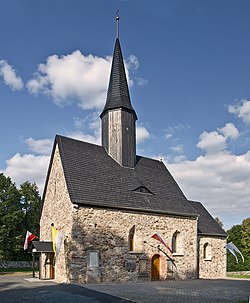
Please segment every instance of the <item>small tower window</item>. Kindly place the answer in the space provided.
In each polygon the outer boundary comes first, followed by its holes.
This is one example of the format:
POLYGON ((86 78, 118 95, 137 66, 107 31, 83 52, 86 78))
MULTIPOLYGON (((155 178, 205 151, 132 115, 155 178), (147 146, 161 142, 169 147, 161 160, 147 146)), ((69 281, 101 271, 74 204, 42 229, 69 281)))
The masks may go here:
POLYGON ((135 251, 135 225, 133 225, 133 226, 129 231, 128 241, 128 245, 129 251, 135 251))

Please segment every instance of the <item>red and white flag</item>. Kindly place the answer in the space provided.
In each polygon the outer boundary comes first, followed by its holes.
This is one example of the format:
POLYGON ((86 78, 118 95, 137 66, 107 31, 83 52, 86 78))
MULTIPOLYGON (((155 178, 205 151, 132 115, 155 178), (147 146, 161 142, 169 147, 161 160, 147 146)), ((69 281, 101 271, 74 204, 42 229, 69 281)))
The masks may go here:
POLYGON ((158 233, 154 233, 156 234, 152 235, 152 239, 153 238, 159 241, 172 253, 172 249, 168 246, 165 240, 160 234, 161 233, 156 232, 158 233))
POLYGON ((28 231, 27 231, 25 240, 24 245, 24 249, 25 251, 28 247, 28 244, 36 238, 38 237, 36 236, 30 232, 28 231))

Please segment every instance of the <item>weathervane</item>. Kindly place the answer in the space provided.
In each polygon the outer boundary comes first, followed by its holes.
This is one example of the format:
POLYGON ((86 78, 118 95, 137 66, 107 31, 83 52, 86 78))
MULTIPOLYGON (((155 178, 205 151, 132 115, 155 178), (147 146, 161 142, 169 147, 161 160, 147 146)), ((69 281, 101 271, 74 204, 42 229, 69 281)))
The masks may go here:
POLYGON ((118 40, 119 36, 119 18, 120 20, 119 15, 119 10, 117 10, 116 15, 116 37, 118 40))

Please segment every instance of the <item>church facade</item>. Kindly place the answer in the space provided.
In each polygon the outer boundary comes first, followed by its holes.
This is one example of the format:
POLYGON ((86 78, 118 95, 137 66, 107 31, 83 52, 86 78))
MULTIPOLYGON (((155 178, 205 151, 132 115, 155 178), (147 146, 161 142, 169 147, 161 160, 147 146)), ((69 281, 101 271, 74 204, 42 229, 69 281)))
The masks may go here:
MULTIPOLYGON (((201 203, 188 200, 164 164, 160 161, 136 155, 136 136, 135 132, 137 116, 130 99, 119 38, 116 38, 106 104, 100 116, 102 123, 102 146, 92 144, 58 135, 55 139, 44 191, 40 224, 40 241, 51 241, 51 223, 63 234, 63 242, 53 269, 54 278, 59 282, 85 283, 118 282, 176 279, 224 278, 226 273, 226 233, 220 227, 201 203), (151 236, 159 234, 167 242, 166 246, 151 236)), ((40 261, 43 276, 47 275, 45 255, 40 261)))

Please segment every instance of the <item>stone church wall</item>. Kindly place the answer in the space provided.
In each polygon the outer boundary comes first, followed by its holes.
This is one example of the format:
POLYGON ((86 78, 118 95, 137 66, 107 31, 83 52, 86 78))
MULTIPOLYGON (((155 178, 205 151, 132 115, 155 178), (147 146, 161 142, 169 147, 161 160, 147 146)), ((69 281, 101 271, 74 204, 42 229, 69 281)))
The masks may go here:
MULTIPOLYGON (((179 218, 159 215, 89 208, 80 208, 74 212, 74 215, 71 241, 69 250, 71 262, 70 267, 70 281, 84 283, 88 280, 88 251, 94 251, 98 252, 99 260, 99 268, 96 274, 98 281, 107 282, 149 280, 151 277, 151 260, 154 254, 160 254, 160 279, 163 280, 169 277, 179 279, 192 279, 196 278, 197 243, 196 236, 197 223, 196 219, 184 218, 179 218), (173 257, 176 263, 177 269, 166 262, 166 257, 163 252, 159 251, 157 246, 161 243, 150 237, 156 232, 160 232, 164 237, 170 246, 173 233, 180 230, 179 251, 173 257), (134 251, 129 252, 128 243, 128 239, 129 231, 135 225, 134 246, 134 251), (147 265, 146 272, 140 274, 141 259, 147 265), (167 270, 167 267, 172 267, 171 270, 167 270)), ((161 245, 160 247, 169 254, 169 251, 161 245)))
MULTIPOLYGON (((71 203, 67 189, 58 148, 56 148, 53 160, 46 192, 41 220, 41 230, 40 237, 41 241, 51 241, 51 223, 64 234, 64 239, 58 259, 55 266, 55 279, 59 282, 76 282, 80 283, 107 282, 150 280, 151 276, 152 257, 159 254, 160 266, 159 279, 163 280, 168 278, 181 279, 193 279, 197 277, 197 220, 193 218, 187 218, 141 213, 103 209, 79 207, 71 203), (159 242, 150 237, 157 231, 164 236, 170 247, 172 246, 172 237, 175 231, 179 232, 178 241, 178 251, 171 256, 175 260, 176 268, 166 258, 164 252, 169 255, 169 251, 160 244, 160 248, 165 252, 158 251, 159 242), (134 251, 129 251, 129 232, 134 226, 134 251)), ((199 277, 204 278, 215 278, 224 277, 226 271, 225 240, 219 238, 199 237, 199 262, 200 266, 199 277), (204 244, 208 242, 211 246, 212 260, 204 260, 203 255, 204 244)), ((43 276, 48 275, 49 269, 44 266, 44 255, 42 260, 43 276)))
MULTIPOLYGON (((69 240, 68 238, 71 234, 72 225, 72 221, 73 205, 70 200, 63 171, 59 153, 58 147, 56 147, 53 160, 46 192, 40 224, 40 241, 52 241, 51 234, 51 223, 54 223, 54 225, 64 236, 63 240, 64 240, 55 266, 56 270, 55 277, 58 282, 68 282, 68 271, 67 267, 68 261, 66 260, 67 256, 67 251, 65 250, 66 244, 69 240)), ((49 273, 49 265, 45 266, 44 263, 45 259, 45 255, 43 253, 42 260, 42 277, 48 277, 49 273)))
POLYGON ((226 249, 225 247, 226 243, 226 238, 202 236, 203 237, 199 237, 199 278, 210 279, 226 278, 226 249))

